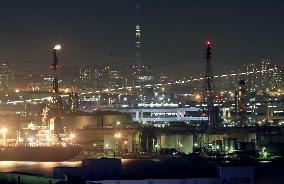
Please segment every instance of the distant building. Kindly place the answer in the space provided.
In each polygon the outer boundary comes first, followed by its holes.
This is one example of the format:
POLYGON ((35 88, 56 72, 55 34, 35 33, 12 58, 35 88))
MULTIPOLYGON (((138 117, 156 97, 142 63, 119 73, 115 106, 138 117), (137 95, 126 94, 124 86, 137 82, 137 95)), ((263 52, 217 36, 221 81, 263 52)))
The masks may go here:
POLYGON ((112 68, 108 66, 98 66, 100 67, 96 67, 93 71, 93 77, 94 87, 97 89, 112 88, 120 86, 125 85, 125 76, 124 76, 122 71, 117 69, 112 68))
POLYGON ((0 63, 0 91, 1 93, 5 93, 8 92, 13 84, 14 80, 13 65, 7 62, 2 62, 4 63, 0 63))
POLYGON ((114 70, 110 70, 109 73, 109 87, 111 88, 124 85, 125 79, 121 70, 117 70, 113 69, 114 70))
POLYGON ((62 80, 62 83, 60 87, 68 88, 72 88, 73 89, 79 86, 78 85, 78 84, 80 76, 81 76, 80 73, 81 72, 83 71, 79 69, 81 69, 80 66, 72 65, 74 66, 66 66, 60 67, 59 72, 59 79, 62 80))
POLYGON ((168 79, 168 77, 164 72, 160 72, 159 75, 159 77, 158 82, 161 83, 166 83, 168 79))
POLYGON ((131 72, 132 70, 132 76, 135 82, 139 84, 140 83, 144 83, 152 81, 154 78, 151 73, 152 71, 151 72, 151 67, 146 65, 132 65, 131 72))
POLYGON ((283 72, 279 66, 272 64, 270 60, 266 59, 264 59, 260 62, 255 64, 248 65, 247 64, 245 73, 246 71, 245 79, 247 82, 247 88, 251 91, 275 91, 282 88, 281 87, 283 79, 282 78, 283 72))
POLYGON ((88 67, 80 67, 79 72, 79 88, 82 89, 88 89, 93 88, 94 85, 93 80, 93 76, 92 69, 88 67))
POLYGON ((260 91, 264 92, 275 91, 279 90, 283 88, 283 66, 274 65, 270 60, 266 59, 263 59, 259 62, 255 63, 246 65, 238 70, 234 71, 229 74, 225 74, 218 76, 216 76, 214 80, 215 82, 216 87, 220 90, 233 90, 238 87, 238 81, 241 80, 245 80, 248 91, 252 92, 256 91, 260 92, 260 91))

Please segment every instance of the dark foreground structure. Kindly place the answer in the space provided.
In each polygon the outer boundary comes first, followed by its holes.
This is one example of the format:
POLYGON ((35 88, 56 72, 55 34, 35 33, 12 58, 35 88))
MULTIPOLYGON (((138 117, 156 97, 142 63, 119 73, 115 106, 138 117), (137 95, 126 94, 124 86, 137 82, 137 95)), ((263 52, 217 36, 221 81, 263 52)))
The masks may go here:
POLYGON ((53 177, 51 178, 35 175, 29 175, 21 173, 0 173, 0 183, 20 183, 31 184, 40 183, 45 184, 58 183, 69 183, 84 184, 88 183, 93 184, 167 184, 265 184, 269 183, 278 184, 282 183, 281 178, 283 167, 283 160, 265 161, 252 160, 240 161, 233 161, 201 160, 175 159, 107 159, 101 158, 103 159, 91 159, 83 160, 81 167, 55 167, 53 171, 53 177))

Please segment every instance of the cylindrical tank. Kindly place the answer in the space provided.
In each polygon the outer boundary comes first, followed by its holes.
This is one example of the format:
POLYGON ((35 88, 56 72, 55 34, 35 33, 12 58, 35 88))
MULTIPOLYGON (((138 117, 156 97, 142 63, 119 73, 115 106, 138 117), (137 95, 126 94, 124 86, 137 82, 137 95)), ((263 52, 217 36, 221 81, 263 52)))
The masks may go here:
POLYGON ((176 135, 161 135, 161 148, 170 148, 168 149, 172 148, 176 148, 177 147, 176 142, 176 135))
POLYGON ((232 150, 236 150, 237 146, 237 142, 236 139, 224 138, 223 141, 223 149, 227 151, 232 150))
POLYGON ((194 152, 193 151, 193 135, 177 135, 177 150, 178 150, 187 154, 190 153, 194 152))

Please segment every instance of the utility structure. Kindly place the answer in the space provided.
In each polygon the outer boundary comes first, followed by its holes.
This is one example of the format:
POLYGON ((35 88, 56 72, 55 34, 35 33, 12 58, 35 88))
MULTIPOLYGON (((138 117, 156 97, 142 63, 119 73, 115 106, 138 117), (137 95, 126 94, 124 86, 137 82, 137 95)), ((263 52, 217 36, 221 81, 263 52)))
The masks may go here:
POLYGON ((237 125, 241 127, 246 126, 247 124, 247 119, 246 102, 246 84, 245 80, 240 80, 239 83, 239 88, 235 93, 235 110, 237 125))
POLYGON ((207 129, 210 133, 211 132, 215 130, 219 127, 219 118, 218 116, 219 112, 219 108, 214 106, 215 93, 214 90, 214 79, 212 65, 212 56, 211 45, 211 41, 206 41, 206 44, 207 46, 205 55, 206 59, 205 76, 204 83, 205 81, 204 90, 204 101, 207 105, 208 125, 207 129))
POLYGON ((56 45, 53 49, 53 64, 52 62, 51 68, 53 71, 53 82, 52 80, 53 88, 53 110, 52 108, 53 114, 53 122, 50 123, 53 124, 54 124, 54 132, 56 133, 60 133, 64 130, 63 129, 60 122, 62 110, 62 102, 61 98, 59 94, 59 82, 57 70, 58 68, 58 62, 57 51, 61 49, 61 45, 56 45))
POLYGON ((136 81, 138 82, 143 69, 142 63, 141 52, 142 41, 141 36, 141 32, 140 17, 140 9, 141 5, 140 0, 137 0, 136 5, 136 16, 135 33, 135 40, 136 58, 136 63, 132 65, 132 70, 131 74, 133 78, 133 79, 132 83, 133 87, 136 81))
POLYGON ((142 64, 142 58, 141 54, 142 44, 142 37, 140 20, 141 2, 141 0, 137 0, 136 7, 136 16, 135 35, 135 39, 136 57, 136 63, 132 65, 131 72, 131 73, 133 80, 133 87, 135 82, 141 83, 151 81, 153 78, 151 74, 151 69, 149 66, 142 64))
POLYGON ((135 36, 136 40, 135 44, 136 48, 136 61, 137 69, 140 70, 141 70, 142 66, 141 57, 141 27, 139 17, 140 19, 140 7, 141 5, 140 0, 138 0, 136 6, 136 21, 135 36))

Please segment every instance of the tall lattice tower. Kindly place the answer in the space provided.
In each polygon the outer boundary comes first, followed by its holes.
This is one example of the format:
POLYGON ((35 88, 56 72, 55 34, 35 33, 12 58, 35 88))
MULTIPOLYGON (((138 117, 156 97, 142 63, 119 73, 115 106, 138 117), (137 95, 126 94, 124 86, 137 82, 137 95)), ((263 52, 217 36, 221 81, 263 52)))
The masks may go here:
POLYGON ((205 55, 206 59, 205 73, 204 86, 204 101, 207 105, 208 121, 208 131, 213 131, 217 128, 219 127, 219 108, 214 106, 215 93, 214 88, 214 79, 212 65, 212 58, 211 43, 212 42, 208 41, 206 43, 207 46, 205 55))
POLYGON ((61 98, 59 94, 59 86, 58 81, 59 83, 58 76, 58 72, 57 74, 58 66, 58 62, 57 51, 61 49, 61 47, 60 45, 56 45, 53 50, 53 62, 51 66, 51 70, 52 69, 54 74, 53 75, 53 106, 52 110, 53 116, 52 120, 50 120, 54 127, 54 132, 57 134, 59 134, 63 132, 63 127, 61 123, 61 119, 63 107, 61 98))

